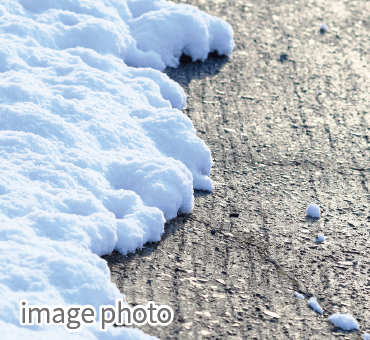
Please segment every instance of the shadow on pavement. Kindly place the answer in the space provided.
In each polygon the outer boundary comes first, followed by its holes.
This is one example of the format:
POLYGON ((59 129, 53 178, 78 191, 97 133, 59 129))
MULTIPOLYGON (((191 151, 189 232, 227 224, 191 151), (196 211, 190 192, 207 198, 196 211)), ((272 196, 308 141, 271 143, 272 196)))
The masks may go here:
POLYGON ((214 76, 219 73, 220 69, 229 61, 229 57, 225 55, 221 56, 216 52, 212 52, 204 62, 200 61, 193 62, 191 57, 183 54, 180 59, 180 65, 176 68, 167 67, 164 71, 170 78, 178 83, 182 86, 187 86, 192 79, 202 79, 208 76, 214 76))
MULTIPOLYGON (((161 237, 161 240, 157 242, 148 242, 144 245, 142 249, 137 249, 134 253, 130 253, 126 255, 123 255, 117 251, 113 251, 112 253, 107 255, 103 255, 102 258, 104 259, 111 265, 132 261, 138 257, 147 257, 151 255, 157 248, 160 242, 172 235, 182 228, 189 218, 191 214, 180 214, 175 218, 166 222, 164 228, 164 232, 161 237)), ((210 195, 213 192, 198 190, 194 190, 194 195, 195 199, 199 197, 210 195)))
POLYGON ((194 191, 194 198, 196 198, 210 195, 212 193, 211 191, 195 190, 194 191))
POLYGON ((189 218, 190 214, 180 214, 175 218, 171 220, 166 222, 164 228, 164 232, 161 237, 160 241, 156 242, 149 242, 145 243, 142 249, 137 249, 135 252, 124 255, 119 252, 114 250, 111 254, 100 256, 107 261, 109 265, 111 265, 128 262, 132 261, 139 257, 147 257, 151 255, 157 248, 161 241, 176 233, 185 223, 189 218))

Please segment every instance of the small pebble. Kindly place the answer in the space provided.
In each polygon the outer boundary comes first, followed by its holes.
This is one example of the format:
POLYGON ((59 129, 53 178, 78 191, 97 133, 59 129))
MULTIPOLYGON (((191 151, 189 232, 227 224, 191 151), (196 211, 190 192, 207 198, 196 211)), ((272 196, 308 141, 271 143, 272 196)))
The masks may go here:
POLYGON ((216 229, 212 229, 211 232, 212 236, 213 235, 216 233, 216 229))
POLYGON ((281 54, 280 57, 280 62, 282 62, 282 63, 287 60, 287 55, 285 54, 281 54))
POLYGON ((319 95, 321 95, 322 93, 319 89, 317 93, 319 95))
POLYGON ((193 229, 191 228, 190 227, 189 232, 193 232, 193 229))

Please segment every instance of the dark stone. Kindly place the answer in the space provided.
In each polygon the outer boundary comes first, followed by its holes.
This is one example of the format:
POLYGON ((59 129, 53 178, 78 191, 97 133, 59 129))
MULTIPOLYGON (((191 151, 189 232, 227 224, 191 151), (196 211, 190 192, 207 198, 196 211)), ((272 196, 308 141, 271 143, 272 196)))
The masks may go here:
POLYGON ((282 63, 287 60, 288 60, 287 56, 288 58, 287 54, 281 54, 280 57, 280 62, 282 63))
POLYGON ((239 217, 239 213, 230 213, 229 217, 234 217, 235 218, 239 217))

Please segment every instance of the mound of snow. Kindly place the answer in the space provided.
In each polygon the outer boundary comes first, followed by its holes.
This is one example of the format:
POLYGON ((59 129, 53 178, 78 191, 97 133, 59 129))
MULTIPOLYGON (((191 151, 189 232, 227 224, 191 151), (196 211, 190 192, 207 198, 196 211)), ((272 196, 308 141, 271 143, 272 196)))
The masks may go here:
POLYGON ((321 307, 318 303, 316 297, 311 297, 308 301, 308 305, 315 311, 320 314, 324 313, 323 312, 322 308, 321 307))
POLYGON ((315 204, 311 204, 307 207, 306 212, 306 214, 311 217, 318 218, 320 215, 320 211, 319 207, 315 204))
POLYGON ((146 52, 153 51, 159 56, 165 65, 175 67, 179 66, 179 59, 183 53, 189 55, 194 61, 198 59, 204 61, 207 57, 209 52, 216 51, 221 55, 225 55, 230 54, 234 47, 232 37, 233 33, 231 28, 227 23, 198 10, 192 6, 180 4, 180 5, 171 5, 163 0, 141 0, 137 1, 128 1, 128 6, 135 11, 136 17, 130 23, 130 33, 137 42, 138 48, 146 52), (143 8, 154 10, 142 13, 143 8))
MULTIPOLYGON (((29 305, 92 305, 97 311, 100 305, 113 305, 116 298, 123 297, 111 281, 107 263, 98 256, 118 250, 123 254, 134 251, 146 242, 160 240, 165 220, 175 217, 178 212, 190 212, 193 206, 193 189, 212 190, 214 186, 209 176, 212 164, 210 149, 197 136, 191 120, 180 111, 186 104, 186 96, 180 86, 158 71, 168 66, 176 66, 182 53, 187 53, 194 59, 204 60, 209 52, 216 51, 221 54, 230 54, 234 45, 231 27, 222 20, 210 16, 190 6, 177 6, 164 1, 86 0, 3 0, 0 4, 0 260, 0 298, 2 302, 0 313, 0 326, 2 337, 16 339, 63 339, 69 336, 63 327, 43 326, 19 327, 19 301, 27 298, 29 305)), ((130 328, 112 329, 102 334, 93 326, 82 329, 74 338, 94 339, 103 338, 145 339, 144 333, 130 328)))
POLYGON ((335 326, 340 328, 344 330, 348 330, 357 329, 360 327, 354 317, 350 314, 345 314, 335 313, 329 317, 329 319, 335 326))

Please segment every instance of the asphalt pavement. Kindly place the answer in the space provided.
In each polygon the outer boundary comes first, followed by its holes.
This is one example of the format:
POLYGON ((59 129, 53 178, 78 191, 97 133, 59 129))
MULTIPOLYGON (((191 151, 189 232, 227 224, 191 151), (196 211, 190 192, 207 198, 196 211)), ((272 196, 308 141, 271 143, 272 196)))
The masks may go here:
POLYGON ((370 162, 370 56, 370 1, 272 1, 263 0, 253 1, 185 1, 227 21, 233 26, 236 45, 232 59, 212 54, 204 63, 191 61, 184 56, 178 69, 165 69, 168 75, 183 86, 188 98, 184 113, 191 118, 199 136, 210 146, 214 160, 211 176, 216 187, 212 193, 196 191, 195 210, 166 223, 165 232, 160 242, 145 245, 144 249, 124 257, 117 252, 105 257, 110 267, 113 281, 126 296, 131 305, 144 304, 148 301, 171 306, 175 313, 174 321, 167 327, 142 326, 142 330, 163 339, 360 339, 364 331, 370 332, 370 194, 369 190, 370 162), (328 317, 336 312, 352 314, 360 326, 358 331, 343 331, 333 326, 328 317), (317 219, 308 218, 304 212, 312 201, 320 206, 321 216, 317 219), (316 297, 323 310, 322 316, 311 309, 306 302, 309 297, 316 297), (322 244, 314 242, 320 232, 326 236, 326 242, 322 244), (295 298, 294 292, 304 293, 305 300, 295 298), (327 25, 327 32, 319 31, 322 23, 327 25))

